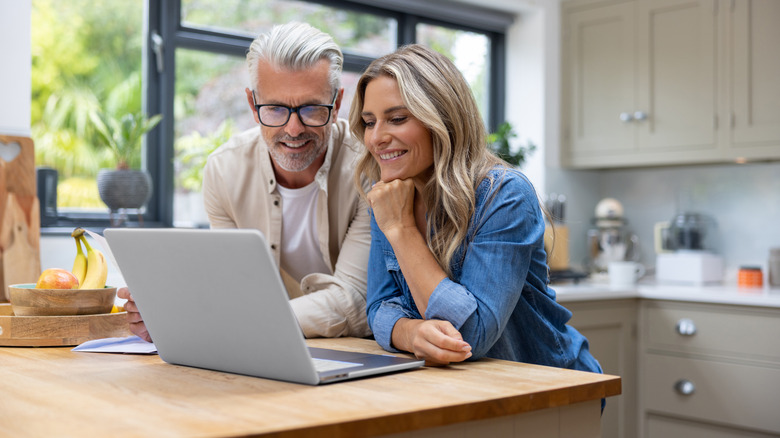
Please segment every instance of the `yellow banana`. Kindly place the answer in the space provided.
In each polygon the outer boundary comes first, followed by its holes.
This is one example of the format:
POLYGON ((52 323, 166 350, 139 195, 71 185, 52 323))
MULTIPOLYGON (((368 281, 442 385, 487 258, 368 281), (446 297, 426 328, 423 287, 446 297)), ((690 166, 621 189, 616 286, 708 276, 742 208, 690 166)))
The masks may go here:
POLYGON ((83 284, 86 276, 87 268, 87 256, 83 253, 82 246, 80 240, 80 236, 83 235, 83 229, 78 228, 71 234, 74 238, 77 248, 77 253, 75 257, 72 272, 77 279, 79 283, 79 287, 83 284))
POLYGON ((79 237, 87 251, 87 271, 84 281, 80 287, 80 289, 100 289, 105 287, 107 277, 108 265, 102 252, 92 248, 83 234, 79 237))

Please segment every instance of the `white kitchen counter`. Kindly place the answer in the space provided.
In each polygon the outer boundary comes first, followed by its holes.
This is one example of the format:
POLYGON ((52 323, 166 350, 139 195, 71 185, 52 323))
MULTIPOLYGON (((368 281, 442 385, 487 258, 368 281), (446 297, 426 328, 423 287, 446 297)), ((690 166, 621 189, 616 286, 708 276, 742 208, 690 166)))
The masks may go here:
POLYGON ((580 301, 638 298, 738 305, 780 308, 780 288, 739 288, 734 284, 695 286, 656 284, 653 279, 645 279, 639 282, 635 287, 623 288, 612 288, 607 282, 599 279, 581 281, 577 284, 566 282, 551 284, 552 289, 556 291, 558 301, 562 303, 580 301))

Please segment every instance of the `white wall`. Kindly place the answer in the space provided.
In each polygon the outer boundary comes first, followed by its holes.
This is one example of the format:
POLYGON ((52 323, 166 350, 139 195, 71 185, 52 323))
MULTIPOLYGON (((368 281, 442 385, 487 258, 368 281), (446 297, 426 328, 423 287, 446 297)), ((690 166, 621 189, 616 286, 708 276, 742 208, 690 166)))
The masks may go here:
POLYGON ((31 45, 30 40, 30 28, 31 0, 0 0, 0 60, 1 64, 0 69, 0 134, 23 136, 29 136, 30 130, 31 63, 30 58, 31 45))

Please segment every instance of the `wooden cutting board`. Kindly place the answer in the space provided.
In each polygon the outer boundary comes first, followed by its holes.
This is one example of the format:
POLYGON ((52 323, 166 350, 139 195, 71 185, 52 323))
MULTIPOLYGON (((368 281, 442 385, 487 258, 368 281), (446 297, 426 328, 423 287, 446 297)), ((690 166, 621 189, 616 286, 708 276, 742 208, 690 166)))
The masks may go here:
POLYGON ((8 302, 8 291, 7 286, 11 284, 36 282, 41 271, 40 256, 40 217, 39 202, 37 198, 34 159, 34 145, 32 139, 25 137, 17 137, 0 135, 0 287, 0 302, 8 302))
POLYGON ((14 316, 12 306, 8 303, 1 303, 0 308, 0 346, 74 346, 90 340, 112 337, 124 337, 131 336, 127 319, 127 313, 122 309, 117 313, 86 315, 54 316, 14 316))

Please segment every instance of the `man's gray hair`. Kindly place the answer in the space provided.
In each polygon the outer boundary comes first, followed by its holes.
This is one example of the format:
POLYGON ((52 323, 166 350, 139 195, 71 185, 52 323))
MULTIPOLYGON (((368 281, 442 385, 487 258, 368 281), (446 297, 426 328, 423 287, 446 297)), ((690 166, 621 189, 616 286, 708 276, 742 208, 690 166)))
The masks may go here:
POLYGON ((259 81, 257 74, 258 61, 263 60, 276 67, 297 71, 305 70, 310 68, 321 59, 326 59, 330 62, 329 75, 329 83, 334 91, 341 87, 341 74, 343 66, 343 55, 339 47, 334 41, 331 36, 305 23, 295 22, 275 26, 267 33, 261 35, 252 42, 247 54, 247 62, 250 75, 251 88, 254 89, 259 81))

